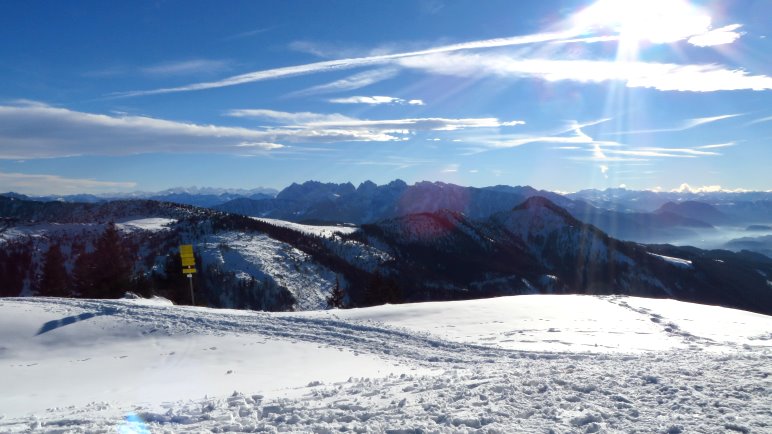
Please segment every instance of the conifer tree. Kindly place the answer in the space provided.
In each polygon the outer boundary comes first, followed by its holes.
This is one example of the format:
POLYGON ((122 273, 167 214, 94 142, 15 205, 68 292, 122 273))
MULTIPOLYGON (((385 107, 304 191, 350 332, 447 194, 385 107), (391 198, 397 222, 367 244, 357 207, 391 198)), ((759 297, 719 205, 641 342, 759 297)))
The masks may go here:
POLYGON ((338 308, 344 308, 344 292, 340 285, 338 276, 336 275, 335 285, 330 295, 327 299, 327 304, 329 309, 338 308))
POLYGON ((65 259, 58 244, 52 243, 45 255, 42 270, 41 276, 38 282, 38 293, 45 296, 64 297, 70 295, 70 278, 65 267, 65 259))
POLYGON ((92 298, 120 298, 131 285, 132 258, 129 249, 125 247, 114 223, 110 222, 103 233, 95 243, 95 250, 91 253, 83 252, 76 261, 74 270, 76 285, 82 296, 92 298))

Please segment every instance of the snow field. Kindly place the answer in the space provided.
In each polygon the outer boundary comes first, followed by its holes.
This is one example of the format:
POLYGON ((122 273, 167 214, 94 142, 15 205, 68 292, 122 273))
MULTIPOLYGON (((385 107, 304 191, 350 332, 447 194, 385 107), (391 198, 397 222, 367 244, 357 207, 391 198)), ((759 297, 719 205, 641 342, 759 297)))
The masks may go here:
POLYGON ((336 226, 308 225, 282 220, 268 218, 252 217, 253 219, 277 226, 288 228, 305 234, 328 238, 337 233, 340 234, 348 234, 357 231, 359 228, 355 226, 336 226))
POLYGON ((663 300, 615 297, 539 295, 444 303, 430 303, 348 310, 275 314, 164 305, 162 300, 95 301, 58 299, 0 299, 0 384, 12 384, 0 396, 0 432, 343 432, 556 432, 686 433, 691 432, 770 432, 772 428, 772 318, 734 310, 663 300), (92 377, 75 373, 80 390, 67 389, 65 359, 79 361, 91 355, 92 377), (34 336, 45 323, 56 320, 58 327, 34 336), (22 375, 23 369, 37 369, 34 375, 22 375), (80 322, 62 320, 82 315, 80 322))

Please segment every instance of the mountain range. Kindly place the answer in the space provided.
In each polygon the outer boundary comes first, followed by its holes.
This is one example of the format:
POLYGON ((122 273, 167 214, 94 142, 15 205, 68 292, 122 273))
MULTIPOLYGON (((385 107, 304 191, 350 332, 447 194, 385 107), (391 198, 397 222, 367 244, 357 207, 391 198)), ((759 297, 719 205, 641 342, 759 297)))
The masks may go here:
MULTIPOLYGON (((338 188, 331 197, 318 195, 329 188, 314 185, 296 188, 276 200, 294 203, 296 196, 334 202, 368 188, 381 194, 360 196, 370 200, 373 212, 389 212, 395 215, 353 228, 293 225, 209 209, 149 200, 117 201, 94 204, 47 203, 0 196, 0 241, 4 247, 0 265, 5 295, 35 295, 46 291, 37 284, 44 269, 44 253, 56 244, 64 256, 63 268, 76 277, 80 257, 100 250, 111 221, 117 222, 121 241, 106 250, 132 259, 131 288, 141 292, 161 294, 178 302, 188 302, 187 282, 180 272, 177 245, 184 243, 194 244, 198 257, 197 300, 208 305, 274 310, 323 308, 334 287, 343 287, 347 306, 434 300, 466 299, 525 293, 567 293, 622 294, 670 298, 721 305, 772 314, 772 259, 762 254, 646 244, 620 240, 575 217, 569 210, 543 196, 533 195, 510 207, 501 203, 473 216, 457 210, 439 207, 512 200, 515 195, 499 189, 468 189, 434 183, 418 184, 406 193, 407 186, 394 183, 380 187, 338 188), (393 197, 411 197, 409 202, 379 201, 390 192, 393 197), (439 198, 422 195, 438 190, 449 190, 439 198)), ((70 296, 85 295, 74 286, 70 296)))

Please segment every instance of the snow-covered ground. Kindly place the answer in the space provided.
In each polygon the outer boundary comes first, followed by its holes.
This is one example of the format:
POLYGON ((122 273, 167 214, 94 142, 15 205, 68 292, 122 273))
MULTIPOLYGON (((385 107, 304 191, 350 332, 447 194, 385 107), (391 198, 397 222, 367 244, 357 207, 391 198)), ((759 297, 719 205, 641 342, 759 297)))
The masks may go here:
POLYGON ((168 229, 170 225, 175 224, 177 220, 165 218, 144 218, 142 219, 135 219, 122 222, 116 224, 117 227, 125 231, 139 230, 156 231, 168 229))
POLYGON ((172 306, 162 300, 0 299, 0 432, 257 432, 548 432, 772 432, 772 317, 734 310, 672 301, 622 297, 535 295, 458 302, 430 303, 349 310, 290 313, 268 313, 172 306))
POLYGON ((257 220, 277 226, 288 228, 305 234, 318 236, 327 238, 336 233, 341 234, 348 234, 356 231, 360 228, 353 226, 309 225, 296 223, 288 221, 268 218, 263 218, 253 217, 253 219, 257 220))

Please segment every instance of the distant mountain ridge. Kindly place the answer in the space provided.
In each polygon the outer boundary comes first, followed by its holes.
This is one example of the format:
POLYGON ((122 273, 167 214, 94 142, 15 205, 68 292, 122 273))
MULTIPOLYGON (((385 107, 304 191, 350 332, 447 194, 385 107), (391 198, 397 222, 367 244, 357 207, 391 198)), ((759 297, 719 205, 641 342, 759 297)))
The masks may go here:
POLYGON ((380 186, 367 180, 356 187, 350 183, 339 184, 310 181, 300 184, 293 184, 280 192, 274 200, 259 200, 253 201, 240 199, 214 207, 225 212, 236 212, 247 215, 301 221, 305 220, 362 223, 368 223, 408 214, 439 211, 444 209, 461 212, 472 218, 486 217, 496 212, 514 207, 528 197, 538 195, 549 197, 559 203, 567 201, 557 193, 536 190, 531 187, 498 186, 481 188, 460 186, 448 183, 424 181, 409 185, 400 179, 380 186))
MULTIPOLYGON (((772 192, 707 192, 703 193, 638 191, 623 189, 587 190, 565 195, 524 186, 465 187, 448 183, 423 181, 410 185, 399 179, 383 185, 367 181, 356 186, 351 183, 324 183, 316 181, 294 183, 280 191, 264 189, 236 190, 205 188, 176 188, 157 193, 131 193, 124 196, 205 207, 248 216, 273 218, 296 222, 341 223, 365 224, 411 214, 430 213, 445 209, 462 213, 472 219, 485 219, 498 212, 510 209, 530 197, 543 196, 564 208, 580 221, 594 225, 616 238, 646 243, 681 242, 692 244, 718 235, 717 226, 772 225, 772 192)), ((37 200, 72 201, 92 203, 108 202, 106 197, 87 195, 61 197, 33 198, 37 200)), ((6 197, 30 199, 23 195, 7 193, 6 197)))
POLYGON ((0 196, 43 202, 95 203, 106 202, 114 200, 146 199, 206 207, 212 207, 238 198, 267 199, 275 197, 278 191, 270 188, 238 189, 213 188, 208 187, 178 187, 156 192, 109 193, 98 195, 89 194, 59 195, 31 196, 13 192, 4 193, 0 196))
POLYGON ((322 221, 364 224, 411 214, 436 212, 443 209, 462 213, 471 219, 483 219, 499 212, 511 209, 530 197, 542 196, 568 210, 573 216, 586 223, 593 224, 617 238, 647 242, 655 241, 662 242, 687 234, 691 235, 695 230, 712 229, 712 225, 701 220, 668 212, 651 213, 641 212, 624 212, 617 209, 600 208, 582 200, 570 198, 556 193, 535 189, 529 186, 510 186, 500 185, 482 188, 466 187, 440 182, 420 182, 410 185, 400 180, 396 180, 380 186, 368 181, 356 187, 350 183, 339 184, 311 181, 301 184, 294 184, 279 193, 275 199, 255 200, 241 198, 213 207, 218 210, 252 216, 275 218, 299 222, 308 221, 322 221))

